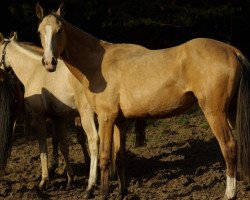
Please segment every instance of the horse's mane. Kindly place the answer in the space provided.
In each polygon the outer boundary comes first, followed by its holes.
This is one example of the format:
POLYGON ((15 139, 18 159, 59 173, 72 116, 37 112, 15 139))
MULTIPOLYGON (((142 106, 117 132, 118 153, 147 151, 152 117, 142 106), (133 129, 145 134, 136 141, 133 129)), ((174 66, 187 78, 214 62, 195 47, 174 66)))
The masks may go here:
POLYGON ((35 45, 35 44, 28 42, 19 42, 19 45, 24 48, 32 52, 40 55, 41 57, 43 54, 43 50, 42 48, 35 45))
MULTIPOLYGON (((69 24, 72 26, 76 29, 78 30, 86 35, 87 35, 92 38, 94 38, 105 44, 111 44, 113 43, 103 40, 102 40, 88 33, 77 27, 72 24, 69 24)), ((55 11, 51 11, 50 13, 44 16, 45 17, 51 15, 53 16, 62 23, 64 24, 66 21, 67 20, 63 20, 65 19, 57 14, 56 13, 55 11)), ((43 20, 42 18, 41 22, 43 20)))

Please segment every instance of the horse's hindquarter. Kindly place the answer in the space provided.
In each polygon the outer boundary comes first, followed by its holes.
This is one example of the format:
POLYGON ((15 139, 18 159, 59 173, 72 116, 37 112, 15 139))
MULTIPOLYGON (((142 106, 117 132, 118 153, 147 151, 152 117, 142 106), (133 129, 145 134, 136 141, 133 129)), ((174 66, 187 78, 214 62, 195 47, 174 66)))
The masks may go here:
POLYGON ((199 101, 200 106, 205 106, 211 110, 225 110, 228 105, 233 94, 238 84, 239 77, 240 71, 240 63, 237 56, 241 53, 238 49, 226 44, 215 40, 203 38, 199 38, 190 41, 184 44, 183 50, 185 55, 183 59, 182 66, 183 77, 191 90, 199 101))

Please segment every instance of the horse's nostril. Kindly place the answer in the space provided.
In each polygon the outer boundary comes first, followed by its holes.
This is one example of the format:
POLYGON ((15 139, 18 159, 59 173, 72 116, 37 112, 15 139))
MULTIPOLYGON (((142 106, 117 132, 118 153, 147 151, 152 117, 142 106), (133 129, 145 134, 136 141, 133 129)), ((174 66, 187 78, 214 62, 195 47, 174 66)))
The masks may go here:
POLYGON ((53 56, 51 64, 54 65, 58 64, 57 63, 57 61, 53 56))
POLYGON ((46 58, 42 57, 42 64, 45 65, 45 59, 46 58))

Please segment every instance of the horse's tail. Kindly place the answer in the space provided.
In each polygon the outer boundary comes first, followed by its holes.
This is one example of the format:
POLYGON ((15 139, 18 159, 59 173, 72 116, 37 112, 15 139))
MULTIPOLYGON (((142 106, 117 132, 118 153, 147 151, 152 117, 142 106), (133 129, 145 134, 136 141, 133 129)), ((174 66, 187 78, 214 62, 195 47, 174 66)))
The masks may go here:
POLYGON ((239 60, 241 64, 241 76, 240 80, 238 93, 237 112, 236 122, 237 142, 237 169, 241 177, 245 179, 246 181, 250 182, 250 64, 247 58, 242 55, 238 55, 239 60))
POLYGON ((7 164, 7 160, 10 154, 11 146, 11 142, 13 129, 15 118, 15 84, 12 78, 8 77, 6 79, 1 82, 0 83, 0 175, 2 175, 3 174, 7 164))

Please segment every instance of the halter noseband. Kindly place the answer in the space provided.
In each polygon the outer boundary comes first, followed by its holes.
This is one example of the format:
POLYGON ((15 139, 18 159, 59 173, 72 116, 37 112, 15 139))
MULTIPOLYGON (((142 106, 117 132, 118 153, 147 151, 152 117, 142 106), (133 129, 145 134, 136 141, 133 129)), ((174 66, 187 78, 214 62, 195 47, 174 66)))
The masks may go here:
POLYGON ((6 52, 6 48, 9 43, 10 43, 10 40, 5 40, 4 43, 5 41, 2 53, 2 59, 1 57, 0 67, 4 66, 3 67, 3 68, 6 72, 7 70, 7 66, 5 60, 6 52))

